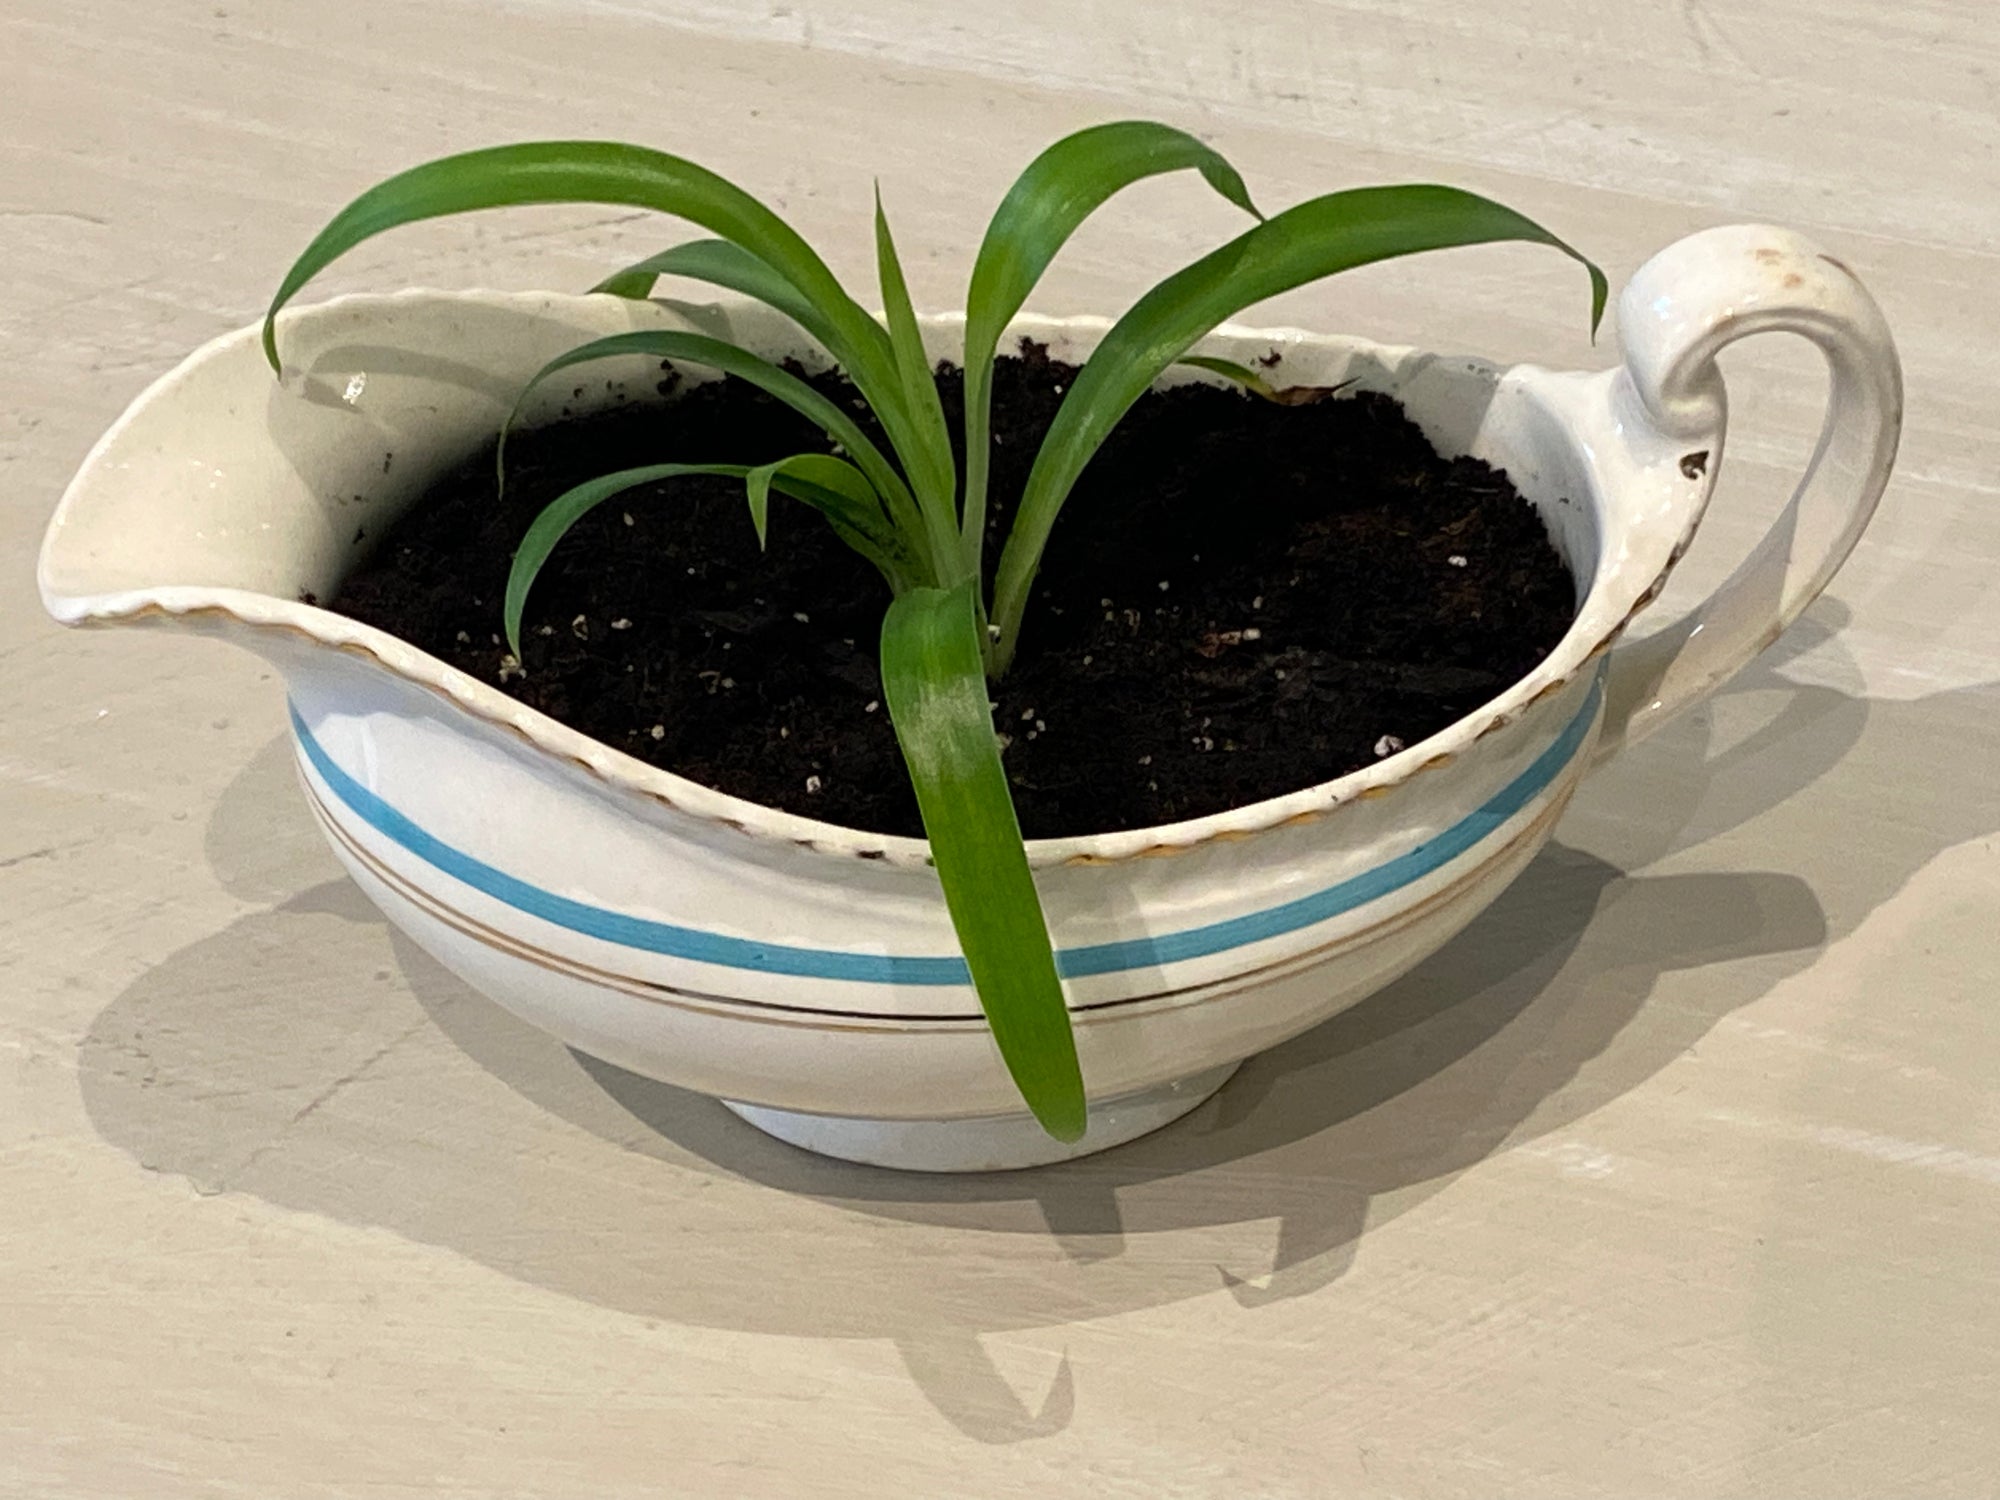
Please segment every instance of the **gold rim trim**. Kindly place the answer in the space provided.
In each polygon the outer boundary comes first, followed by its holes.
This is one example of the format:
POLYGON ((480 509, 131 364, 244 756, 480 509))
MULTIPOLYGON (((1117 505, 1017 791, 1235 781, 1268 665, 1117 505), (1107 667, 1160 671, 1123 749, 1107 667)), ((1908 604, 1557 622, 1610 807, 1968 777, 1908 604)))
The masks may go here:
MULTIPOLYGON (((254 619, 225 604, 193 604, 176 609, 148 600, 127 609, 80 616, 75 625, 102 627, 148 620, 221 619, 254 631, 281 635, 370 662, 399 681, 418 688, 485 724, 503 731, 539 755, 578 770, 599 783, 658 804, 678 814, 752 838, 788 844, 820 854, 889 862, 909 867, 929 865, 928 854, 914 856, 888 843, 840 844, 755 828, 725 813, 689 807, 662 790, 635 785, 629 777, 563 749, 450 685, 412 674, 364 641, 336 641, 295 621, 254 619)), ((1545 681, 1526 699, 1476 721, 1470 716, 1439 732, 1442 736, 1465 724, 1479 723, 1457 750, 1435 754, 1392 778, 1336 796, 1321 807, 1303 809, 1250 828, 1217 828, 1187 842, 1161 841, 1113 855, 1082 851, 1051 861, 1042 867, 1097 867, 1184 855, 1218 844, 1245 842, 1280 830, 1311 825, 1357 802, 1373 802, 1397 792, 1423 774, 1451 768, 1470 746, 1517 724, 1523 715, 1582 680, 1637 614, 1654 600, 1672 566, 1617 625, 1592 644, 1571 668, 1545 681)), ((524 716, 576 734, 528 705, 510 699, 524 716)), ((466 675, 409 645, 408 649, 451 677, 466 675)), ((835 825, 826 825, 850 839, 887 838, 835 825)), ((630 759, 624 752, 591 740, 604 754, 630 759)), ((291 607, 322 612, 319 606, 300 604, 291 607)), ((466 676, 465 681, 484 690, 486 685, 466 676)), ((1333 782, 1303 790, 1317 792, 1333 782)), ((659 769, 637 762, 646 771, 659 769)))

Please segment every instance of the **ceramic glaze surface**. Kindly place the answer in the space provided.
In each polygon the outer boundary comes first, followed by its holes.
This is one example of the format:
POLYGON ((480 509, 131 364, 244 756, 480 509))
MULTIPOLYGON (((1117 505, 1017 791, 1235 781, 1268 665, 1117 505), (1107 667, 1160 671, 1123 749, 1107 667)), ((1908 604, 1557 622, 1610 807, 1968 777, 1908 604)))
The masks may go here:
MULTIPOLYGON (((854 832, 739 801, 601 746, 397 640, 300 600, 334 594, 364 535, 379 535, 437 472, 491 434, 529 373, 581 339, 636 326, 694 326, 775 355, 817 356, 788 323, 752 305, 677 310, 601 297, 426 293, 343 299, 289 315, 280 331, 289 374, 274 383, 249 329, 212 343, 137 401, 88 458, 50 526, 39 569, 45 604, 69 623, 169 623, 241 640, 284 671, 302 782, 313 813, 354 880, 417 942, 478 989, 587 1054, 734 1102, 747 1119, 809 1148, 895 1166, 949 1170, 1027 1165, 1116 1144, 1192 1109, 1243 1058, 1302 1031, 1400 975, 1467 923, 1536 853, 1589 764, 1701 695, 1763 648, 1818 593, 1858 538, 1886 478, 1901 414, 1896 356, 1878 310, 1844 267, 1784 230, 1749 225, 1692 236, 1643 267, 1620 301, 1627 361, 1601 374, 1560 374, 1282 330, 1222 329, 1201 349, 1243 361, 1279 347, 1297 383, 1354 382, 1399 398, 1438 446, 1501 466, 1540 511, 1579 585, 1578 619, 1554 654, 1500 698, 1442 732, 1341 780, 1187 824, 1031 844, 1095 1113, 1081 1148, 1058 1147, 1026 1122, 980 1015, 922 842, 854 832), (1697 614, 1630 647, 1614 644, 1687 546, 1714 485, 1727 417, 1713 355, 1735 336, 1768 329, 1802 332, 1826 350, 1834 381, 1822 451, 1780 525, 1697 614)), ((1015 329, 1081 361, 1106 324, 1027 318, 1015 329)), ((956 354, 957 320, 925 325, 933 356, 956 354)), ((646 389, 645 361, 607 371, 646 389)))

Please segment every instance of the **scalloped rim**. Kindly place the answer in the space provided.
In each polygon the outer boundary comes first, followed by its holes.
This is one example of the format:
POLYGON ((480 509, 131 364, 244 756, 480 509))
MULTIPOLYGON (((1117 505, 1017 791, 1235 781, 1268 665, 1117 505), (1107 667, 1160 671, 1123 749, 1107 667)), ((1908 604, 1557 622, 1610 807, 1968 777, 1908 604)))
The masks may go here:
MULTIPOLYGON (((260 342, 260 322, 209 340, 145 390, 92 447, 53 513, 38 559, 37 583, 46 610, 62 624, 102 626, 150 619, 219 616, 254 630, 283 632, 375 661, 382 668, 615 788, 747 835, 835 856, 919 866, 929 862, 927 841, 855 830, 747 801, 662 770, 568 727, 395 636, 319 607, 266 594, 227 588, 167 586, 96 595, 66 595, 54 590, 49 573, 64 523, 111 444, 132 424, 176 396, 178 386, 194 369, 260 342)), ((1197 819, 1120 832, 1028 841, 1031 865, 1102 864, 1185 852, 1218 841, 1238 841, 1327 815, 1358 799, 1382 795, 1453 761, 1476 741, 1517 721, 1525 711, 1575 681, 1659 592, 1667 574, 1651 581, 1610 627, 1586 634, 1585 619, 1601 610, 1617 572, 1601 560, 1570 631, 1536 668, 1482 708, 1380 762, 1309 788, 1197 819)), ((351 294, 287 311, 283 323, 325 312, 437 299, 546 309, 552 301, 584 301, 601 295, 409 288, 396 292, 351 294)), ((1394 351, 1392 346, 1287 327, 1254 328, 1224 323, 1215 334, 1288 344, 1336 342, 1358 350, 1394 351)), ((1109 326, 1101 316, 1021 320, 1086 336, 1109 326)), ((1673 557, 1683 553, 1699 518, 1699 507, 1673 557)), ((952 324, 963 314, 946 314, 925 321, 952 324)), ((1602 516, 1601 496, 1584 497, 1602 516)))

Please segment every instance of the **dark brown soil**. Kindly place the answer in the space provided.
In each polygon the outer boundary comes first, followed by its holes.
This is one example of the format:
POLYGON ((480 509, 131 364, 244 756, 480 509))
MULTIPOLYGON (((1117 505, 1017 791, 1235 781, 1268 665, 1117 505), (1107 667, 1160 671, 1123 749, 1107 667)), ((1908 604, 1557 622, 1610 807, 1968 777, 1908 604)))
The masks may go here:
MULTIPOLYGON (((1204 386, 1147 395, 1090 465, 1055 529, 1016 665, 994 693, 1021 822, 1031 838, 1124 829, 1200 816, 1316 784, 1429 735, 1490 699, 1537 664, 1572 623, 1575 590, 1535 513, 1501 474, 1474 460, 1442 461, 1391 400, 1367 394, 1287 407, 1204 386)), ((874 652, 887 589, 812 513, 773 497, 769 552, 760 556, 738 483, 686 479, 612 500, 580 525, 552 556, 529 603, 524 674, 502 681, 501 593, 513 550, 537 509, 573 482, 613 469, 666 460, 757 462, 825 444, 815 429, 772 400, 732 379, 519 435, 510 445, 508 494, 496 505, 490 447, 438 484, 347 582, 333 607, 390 631, 598 739, 717 789, 856 828, 915 835, 921 828, 882 699, 874 652)), ((1072 370, 1030 346, 1002 363, 996 380, 995 523, 1003 523, 1072 370)), ((946 410, 957 413, 958 381, 946 374, 946 410)))

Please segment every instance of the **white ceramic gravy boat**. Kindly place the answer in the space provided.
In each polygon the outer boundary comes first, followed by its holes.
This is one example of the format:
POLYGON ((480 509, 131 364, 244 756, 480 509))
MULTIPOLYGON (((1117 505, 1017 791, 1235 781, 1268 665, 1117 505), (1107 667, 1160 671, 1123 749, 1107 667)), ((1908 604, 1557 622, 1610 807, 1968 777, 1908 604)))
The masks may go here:
MULTIPOLYGON (((792 325, 752 304, 678 310, 606 297, 422 292, 343 298, 286 316, 287 382, 274 383, 251 328, 212 341, 138 399, 90 453, 50 522, 38 569, 45 607, 68 624, 164 624, 235 639, 273 661, 287 680, 301 777, 313 812, 353 878, 421 947, 510 1010, 590 1055, 722 1099, 752 1124, 813 1151, 902 1168, 972 1170, 1032 1165, 1109 1147, 1178 1118, 1217 1089, 1241 1059, 1307 1029, 1400 975, 1468 922, 1537 853, 1586 768, 1712 689, 1772 641, 1821 590, 1857 540, 1888 477, 1901 420, 1900 366, 1879 309, 1845 266, 1783 229, 1741 225, 1675 243, 1636 274, 1618 305, 1625 363, 1605 373, 1554 373, 1289 331, 1221 330, 1202 349, 1242 361, 1280 347, 1289 382, 1357 385, 1395 395, 1445 454, 1471 453, 1503 469, 1538 508, 1580 588, 1577 619, 1554 653, 1502 696, 1438 734, 1342 779, 1189 823, 1029 845, 1069 994, 1093 1115, 1080 1144, 1056 1144, 1024 1113, 982 1019, 922 842, 856 832, 744 802, 636 761, 386 634, 299 600, 335 596, 363 533, 378 537, 439 471, 490 437, 531 371, 582 339, 639 326, 698 326, 774 355, 815 356, 792 325), (1721 461, 1727 408, 1714 356, 1732 339, 1769 329, 1802 333, 1822 348, 1832 369, 1828 423, 1809 472, 1779 522, 1724 586, 1690 616, 1636 644, 1614 645, 1692 539, 1721 461)), ((1077 362, 1102 334, 1103 321, 1023 318, 1015 328, 1077 362)), ((933 356, 957 355, 958 319, 927 323, 933 356)), ((634 390, 648 390, 656 369, 631 364, 634 390)))

